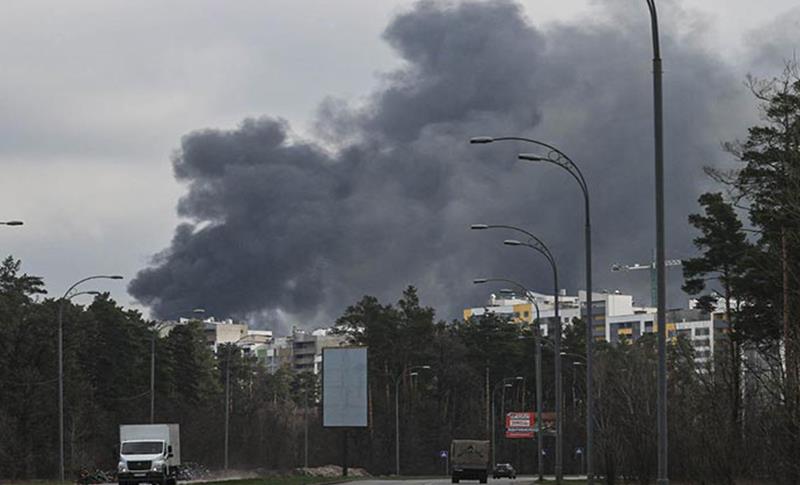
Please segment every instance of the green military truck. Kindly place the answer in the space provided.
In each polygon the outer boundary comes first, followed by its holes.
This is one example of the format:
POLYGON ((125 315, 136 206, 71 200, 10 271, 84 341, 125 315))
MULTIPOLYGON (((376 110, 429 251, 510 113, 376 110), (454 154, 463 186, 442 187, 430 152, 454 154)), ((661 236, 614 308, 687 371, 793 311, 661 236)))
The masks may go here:
POLYGON ((483 484, 487 483, 490 465, 490 442, 487 440, 453 440, 451 444, 450 455, 451 473, 452 483, 459 483, 460 479, 478 480, 483 484))

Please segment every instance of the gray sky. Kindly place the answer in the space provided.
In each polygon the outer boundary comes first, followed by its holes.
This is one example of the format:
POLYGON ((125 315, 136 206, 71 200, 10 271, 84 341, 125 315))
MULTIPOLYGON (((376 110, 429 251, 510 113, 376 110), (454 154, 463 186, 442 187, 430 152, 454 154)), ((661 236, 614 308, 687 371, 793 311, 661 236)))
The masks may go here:
MULTIPOLYGON (((414 2, 353 0, 325 1, 89 1, 49 2, 5 1, 0 19, 0 157, 0 219, 23 218, 25 227, 0 229, 1 252, 22 258, 25 271, 45 277, 50 293, 61 293, 73 281, 89 274, 119 272, 130 280, 156 253, 167 247, 180 220, 174 208, 186 189, 174 179, 170 158, 184 135, 202 128, 234 129, 243 118, 267 115, 288 119, 295 134, 311 134, 319 103, 329 96, 357 102, 374 91, 384 73, 400 67, 399 58, 380 36, 395 14, 409 10, 414 2)), ((681 13, 670 14, 671 4, 663 6, 665 20, 680 22, 682 32, 742 77, 749 70, 774 69, 774 62, 760 58, 751 46, 776 28, 800 17, 791 0, 762 0, 756 10, 750 0, 686 0, 681 13)), ((584 0, 521 1, 531 22, 543 32, 564 24, 581 25, 579 20, 605 18, 603 2, 584 0)), ((99 285, 125 304, 132 302, 121 283, 99 285)), ((626 15, 647 22, 645 3, 631 0, 626 15)), ((670 76, 669 50, 665 51, 666 76, 670 76)), ((719 133, 722 140, 739 134, 719 133)))

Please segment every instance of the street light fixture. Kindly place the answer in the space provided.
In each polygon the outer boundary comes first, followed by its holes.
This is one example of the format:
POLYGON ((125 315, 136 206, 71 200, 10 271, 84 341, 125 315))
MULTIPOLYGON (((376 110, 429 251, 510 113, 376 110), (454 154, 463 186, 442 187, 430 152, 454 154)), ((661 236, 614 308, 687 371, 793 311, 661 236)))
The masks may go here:
MULTIPOLYGON (((150 424, 154 423, 155 397, 155 376, 156 336, 164 326, 163 323, 158 325, 153 325, 151 336, 151 354, 150 377, 150 424)), ((196 314, 205 314, 205 309, 201 308, 195 308, 190 311, 196 314)), ((178 317, 186 311, 176 314, 178 317)))
POLYGON ((416 370, 431 370, 431 365, 417 365, 406 369, 395 378, 395 451, 395 467, 396 475, 400 476, 400 437, 399 414, 399 385, 402 378, 407 372, 410 375, 418 375, 418 372, 413 372, 416 370))
MULTIPOLYGON (((83 283, 91 280, 100 279, 120 280, 124 278, 119 275, 95 275, 81 279, 70 286, 59 300, 58 317, 58 394, 59 416, 59 473, 60 481, 64 482, 65 476, 64 451, 64 388, 63 361, 63 311, 65 302, 79 295, 86 294, 99 294, 99 292, 80 292, 72 293, 77 287, 83 283)), ((18 224, 11 225, 22 225, 21 221, 10 221, 18 224)))
MULTIPOLYGON (((587 371, 586 381, 587 393, 587 416, 586 420, 587 442, 587 480, 590 485, 594 484, 593 451, 593 405, 592 378, 593 316, 593 306, 591 250, 591 223, 589 190, 585 179, 579 167, 563 152, 554 146, 534 139, 514 136, 504 137, 494 137, 482 136, 470 138, 470 144, 485 144, 500 141, 519 141, 533 144, 548 150, 547 158, 532 154, 520 154, 517 159, 529 161, 552 163, 567 171, 577 182, 580 187, 584 197, 586 278, 586 337, 587 371)), ((650 12, 655 13, 654 0, 647 0, 649 5, 653 5, 650 12)), ((560 470, 557 470, 557 483, 561 481, 560 470)), ((657 133, 656 140, 658 146, 660 138, 657 133)), ((562 451, 557 447, 557 454, 562 451)), ((658 65, 660 73, 660 60, 658 65)))
POLYGON ((492 137, 486 136, 476 136, 478 137, 474 137, 470 138, 470 143, 473 144, 486 144, 494 142, 496 140, 492 137))
POLYGON ((9 221, 0 221, 0 225, 13 226, 20 226, 24 225, 23 221, 16 220, 13 220, 9 221))
POLYGON ((553 163, 566 171, 576 180, 582 191, 584 199, 585 230, 586 286, 586 336, 587 374, 586 378, 587 396, 587 416, 586 420, 587 442, 587 481, 590 485, 594 483, 593 446, 593 430, 594 426, 593 417, 593 385, 592 378, 593 358, 593 307, 591 239, 591 215, 588 185, 580 169, 565 153, 553 146, 534 140, 527 140, 549 150, 547 158, 532 154, 519 154, 518 159, 525 161, 553 163))
POLYGON ((493 388, 491 396, 491 409, 492 431, 491 435, 492 461, 492 467, 494 468, 496 464, 496 447, 497 449, 496 430, 497 426, 496 409, 495 397, 498 389, 503 389, 503 402, 505 389, 513 387, 513 384, 507 382, 512 380, 516 381, 520 381, 525 378, 521 376, 515 376, 513 377, 505 377, 493 388))
MULTIPOLYGON (((519 227, 508 225, 474 225, 482 228, 491 229, 495 228, 508 229, 527 235, 529 242, 523 242, 509 238, 503 241, 503 245, 514 246, 524 246, 539 252, 550 264, 553 276, 554 309, 555 329, 554 344, 556 352, 560 352, 562 325, 560 316, 558 271, 555 259, 548 247, 542 240, 532 233, 519 227)), ((563 435, 562 390, 563 386, 562 377, 562 368, 560 359, 556 359, 555 363, 556 411, 556 443, 555 470, 556 480, 559 484, 563 476, 563 435)))
MULTIPOLYGON (((476 283, 484 283, 490 281, 504 282, 509 283, 521 289, 530 303, 534 306, 536 313, 534 328, 535 349, 534 362, 534 373, 536 377, 535 387, 536 397, 536 410, 537 416, 541 417, 542 413, 542 365, 541 361, 542 355, 542 346, 543 340, 541 336, 540 309, 538 304, 534 298, 530 297, 531 291, 523 285, 513 280, 502 278, 481 278, 473 281, 476 283)), ((543 470, 544 466, 543 443, 541 437, 541 428, 537 429, 537 468, 540 482, 544 480, 543 470)), ((499 291, 509 293, 513 290, 507 289, 502 289, 499 291)))
MULTIPOLYGON (((480 284, 492 281, 509 283, 521 289, 536 310, 536 316, 534 334, 534 339, 536 347, 534 355, 534 372, 536 376, 536 415, 541 417, 542 413, 542 344, 543 340, 541 335, 542 331, 540 320, 539 304, 537 303, 535 298, 530 297, 531 291, 519 282, 505 278, 475 278, 472 283, 480 284)), ((544 460, 542 436, 542 428, 539 426, 536 433, 537 461, 537 469, 539 473, 539 481, 544 481, 544 460)), ((556 374, 555 381, 559 382, 561 366, 556 364, 556 374)), ((561 410, 557 408, 556 413, 557 417, 561 410)), ((561 442, 557 434, 556 441, 561 442)), ((500 289, 501 293, 505 290, 500 289)))

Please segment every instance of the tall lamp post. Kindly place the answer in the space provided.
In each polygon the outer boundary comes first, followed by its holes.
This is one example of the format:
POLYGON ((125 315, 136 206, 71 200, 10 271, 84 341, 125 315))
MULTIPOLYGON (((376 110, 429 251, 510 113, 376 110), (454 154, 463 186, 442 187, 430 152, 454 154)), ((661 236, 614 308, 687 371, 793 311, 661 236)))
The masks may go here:
POLYGON ((587 415, 586 419, 587 447, 587 481, 590 485, 594 483, 593 453, 593 431, 594 427, 592 379, 593 371, 593 310, 591 238, 591 215, 588 185, 578 166, 563 152, 554 146, 537 140, 523 137, 491 137, 484 136, 471 138, 469 143, 478 144, 485 144, 500 141, 519 141, 533 144, 545 149, 549 152, 545 158, 532 154, 519 154, 518 159, 526 161, 544 162, 554 164, 567 171, 576 181, 580 187, 584 198, 585 227, 584 228, 586 269, 586 338, 587 372, 586 383, 587 391, 587 415))
MULTIPOLYGON (((524 246, 534 250, 544 256, 550 265, 553 276, 554 310, 555 328, 555 335, 554 342, 556 353, 560 352, 562 329, 559 307, 559 289, 557 265, 551 251, 542 240, 527 230, 511 225, 500 225, 472 224, 471 229, 476 230, 499 229, 508 229, 527 235, 528 241, 524 243, 516 240, 505 240, 503 244, 511 246, 524 246)), ((561 483, 563 476, 563 434, 562 389, 563 385, 562 378, 562 368, 560 359, 556 359, 555 364, 556 420, 556 452, 554 469, 557 483, 561 483)))
POLYGON ((403 376, 417 370, 431 370, 431 365, 418 365, 407 368, 394 379, 395 391, 395 468, 396 476, 400 476, 400 437, 399 414, 399 385, 403 376))
POLYGON ((123 277, 119 275, 94 275, 82 279, 76 282, 68 288, 59 300, 58 317, 58 390, 59 420, 59 479, 63 482, 65 478, 64 451, 64 389, 63 366, 63 314, 64 304, 72 298, 81 294, 94 294, 97 292, 80 292, 72 293, 79 285, 90 280, 101 279, 121 280, 123 277))
POLYGON ((669 484, 668 473, 667 385, 666 356, 666 287, 664 211, 663 116, 662 69, 661 61, 657 9, 655 0, 646 0, 650 15, 653 53, 654 130, 655 188, 656 222, 656 257, 658 346, 658 402, 657 406, 658 456, 657 485, 665 485, 669 484))
MULTIPOLYGON (((152 330, 151 337, 150 387, 150 424, 154 423, 155 397, 155 368, 156 346, 156 335, 165 326, 163 324, 154 325, 152 330)), ((205 310, 201 308, 195 308, 190 311, 196 314, 201 314, 205 313, 205 310)), ((181 312, 175 316, 179 317, 179 315, 188 312, 181 312)))
POLYGON ((491 409, 492 419, 492 468, 496 467, 496 452, 497 444, 496 435, 497 421, 495 413, 496 409, 495 397, 498 389, 502 389, 504 394, 506 388, 510 388, 514 386, 508 381, 521 381, 525 378, 521 376, 517 376, 513 377, 505 377, 493 388, 491 397, 492 397, 491 409))
MULTIPOLYGON (((505 282, 515 286, 522 290, 535 309, 536 315, 534 328, 535 350, 534 365, 536 401, 536 409, 537 419, 541 419, 542 413, 542 345, 540 321, 540 309, 535 299, 530 297, 531 291, 521 284, 513 280, 502 278, 483 278, 472 281, 476 284, 481 284, 489 282, 505 282)), ((543 445, 540 425, 537 429, 537 468, 540 482, 544 480, 543 475, 543 445)))
MULTIPOLYGON (((554 288, 554 317, 556 321, 555 330, 555 335, 553 341, 556 354, 560 353, 562 333, 562 325, 559 310, 559 297, 558 274, 557 267, 554 259, 548 248, 538 238, 532 237, 531 242, 525 243, 515 240, 505 240, 504 244, 512 246, 522 246, 530 248, 544 255, 550 264, 553 272, 554 288)), ((563 385, 562 368, 560 359, 555 359, 555 371, 556 375, 555 390, 556 395, 555 399, 556 403, 556 437, 555 470, 556 482, 560 484, 563 478, 563 385)))

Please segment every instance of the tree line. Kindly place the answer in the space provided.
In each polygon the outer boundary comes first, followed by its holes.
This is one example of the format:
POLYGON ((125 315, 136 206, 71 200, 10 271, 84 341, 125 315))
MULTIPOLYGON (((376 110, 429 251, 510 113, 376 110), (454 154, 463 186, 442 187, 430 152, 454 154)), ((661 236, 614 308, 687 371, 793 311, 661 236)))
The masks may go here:
MULTIPOLYGON (((795 65, 789 65, 783 75, 768 81, 749 79, 750 88, 760 103, 761 123, 750 128, 745 139, 724 145, 738 163, 732 170, 707 169, 720 188, 699 198, 700 211, 688 217, 696 231, 697 256, 684 262, 684 288, 709 313, 722 300, 717 350, 708 364, 698 366, 691 343, 678 336, 669 347, 669 477, 695 483, 728 483, 743 478, 790 484, 800 482, 800 269, 800 82, 795 65)), ((400 392, 401 468, 405 474, 443 474, 444 464, 439 456, 453 438, 487 438, 496 426, 498 461, 511 461, 523 474, 536 472, 536 446, 533 440, 504 440, 499 411, 533 411, 535 381, 531 329, 493 314, 449 322, 437 319, 434 309, 421 305, 416 289, 409 287, 395 304, 367 296, 349 306, 334 326, 352 344, 369 346, 369 428, 350 432, 350 464, 380 475, 394 472, 395 388, 400 392), (492 391, 508 377, 513 386, 496 394, 492 391), (490 423, 492 401, 499 419, 490 423), (411 373, 411 367, 431 366, 411 373)), ((156 339, 155 421, 181 423, 182 458, 219 468, 223 461, 226 372, 230 366, 230 463, 233 468, 290 469, 304 464, 304 428, 309 427, 309 465, 340 462, 341 432, 321 427, 318 377, 282 369, 273 374, 236 346, 208 347, 201 322, 189 322, 156 339)), ((86 305, 66 302, 64 315, 65 435, 67 470, 73 477, 80 468, 114 468, 118 424, 149 422, 150 346, 155 324, 103 294, 86 305)), ((48 297, 41 278, 23 273, 21 262, 9 256, 0 267, 0 478, 52 477, 58 474, 57 350, 56 323, 59 301, 48 297)), ((624 480, 650 484, 656 473, 656 356, 654 336, 646 335, 635 341, 596 347, 596 468, 608 484, 624 480)), ((580 448, 585 449, 585 367, 564 365, 564 472, 581 472, 580 448)), ((554 410, 553 355, 545 345, 542 388, 546 411, 554 410)), ((582 321, 564 328, 563 346, 568 355, 584 352, 582 321)), ((544 437, 546 473, 553 472, 554 438, 544 437)))

